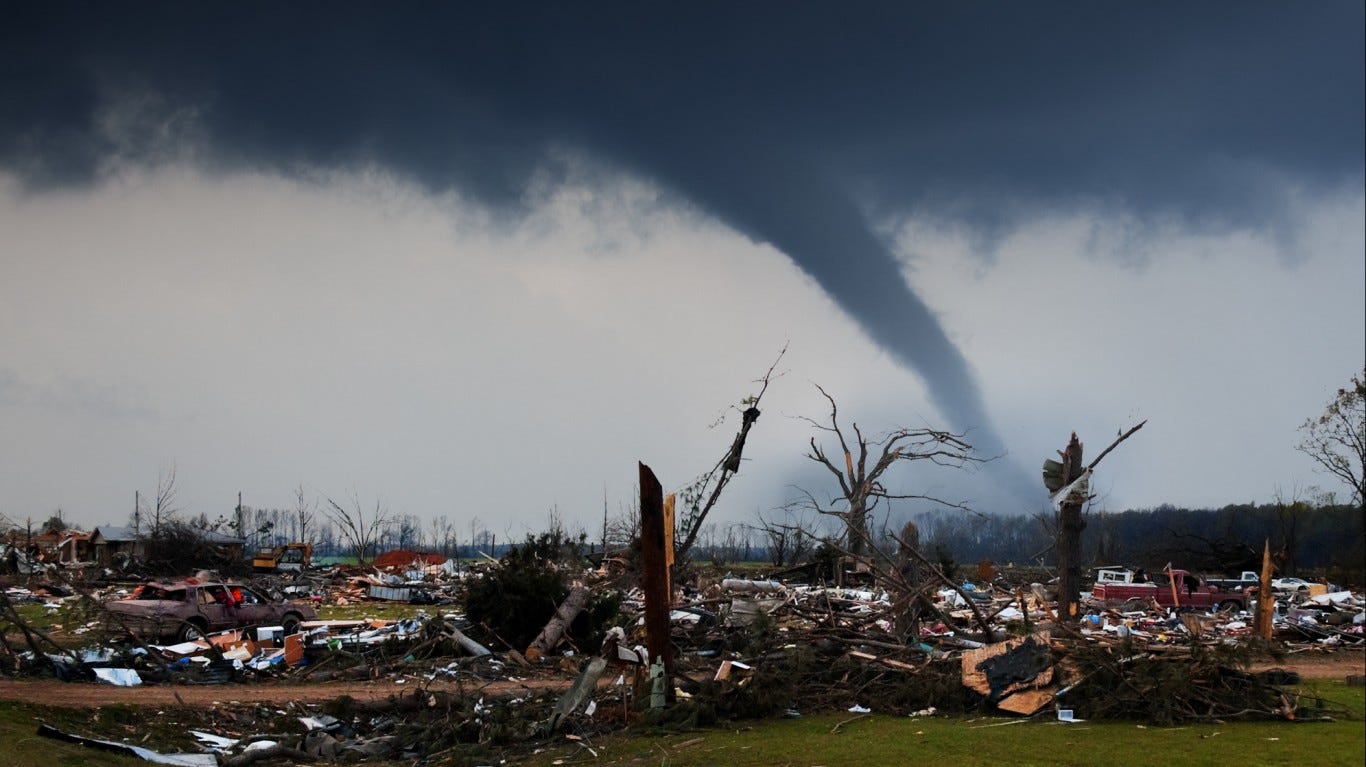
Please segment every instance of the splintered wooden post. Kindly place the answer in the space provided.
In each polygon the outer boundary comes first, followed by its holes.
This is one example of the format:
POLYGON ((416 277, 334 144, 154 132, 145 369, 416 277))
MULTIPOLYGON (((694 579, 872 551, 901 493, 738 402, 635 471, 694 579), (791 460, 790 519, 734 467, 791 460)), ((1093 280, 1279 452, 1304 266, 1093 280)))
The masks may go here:
POLYGON ((664 497, 663 507, 665 540, 666 582, 666 592, 669 596, 669 604, 671 608, 674 601, 674 593, 672 587, 672 568, 675 562, 674 542, 675 534, 675 508, 676 498, 675 494, 671 493, 664 497))
POLYGON ((1269 538, 1264 542, 1264 554, 1258 590, 1258 600, 1254 623, 1257 635, 1264 639, 1271 639, 1273 631, 1273 614, 1275 599, 1271 585, 1272 567, 1272 561, 1269 548, 1269 538))
POLYGON ((662 486, 650 468, 640 462, 639 473, 641 525, 640 530, 642 574, 642 587, 644 592, 646 643, 652 664, 656 659, 662 659, 664 667, 666 702, 672 703, 674 699, 672 680, 673 668, 669 621, 670 604, 668 564, 662 486))

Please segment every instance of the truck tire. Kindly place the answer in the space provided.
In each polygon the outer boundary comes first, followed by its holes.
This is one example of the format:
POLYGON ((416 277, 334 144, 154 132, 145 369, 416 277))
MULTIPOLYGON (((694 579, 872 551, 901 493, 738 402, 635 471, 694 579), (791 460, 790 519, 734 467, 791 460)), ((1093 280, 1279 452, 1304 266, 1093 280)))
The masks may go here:
POLYGON ((1226 612, 1240 610, 1243 608, 1242 604, 1235 600, 1226 600, 1219 603, 1215 609, 1216 612, 1226 612))
POLYGON ((1136 597, 1126 600, 1121 606, 1121 611, 1126 612, 1137 612, 1145 609, 1147 605, 1147 600, 1136 597))
POLYGON ((293 612, 285 615, 282 621, 283 635, 292 635, 298 633, 301 621, 301 617, 293 612))

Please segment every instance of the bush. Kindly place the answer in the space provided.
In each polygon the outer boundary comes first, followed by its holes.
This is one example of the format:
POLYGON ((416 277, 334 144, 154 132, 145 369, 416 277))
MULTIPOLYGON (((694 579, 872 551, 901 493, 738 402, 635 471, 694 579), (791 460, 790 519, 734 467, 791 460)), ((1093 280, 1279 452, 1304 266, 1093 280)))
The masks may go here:
MULTIPOLYGON (((527 538, 522 545, 511 547, 501 561, 501 566, 470 582, 465 603, 466 616, 473 622, 487 629, 492 637, 520 651, 525 649, 536 637, 569 592, 568 575, 584 567, 583 540, 573 541, 556 532, 527 538)), ((594 648, 604 626, 616 617, 620 598, 614 594, 608 597, 593 596, 569 628, 569 640, 579 646, 594 648)))

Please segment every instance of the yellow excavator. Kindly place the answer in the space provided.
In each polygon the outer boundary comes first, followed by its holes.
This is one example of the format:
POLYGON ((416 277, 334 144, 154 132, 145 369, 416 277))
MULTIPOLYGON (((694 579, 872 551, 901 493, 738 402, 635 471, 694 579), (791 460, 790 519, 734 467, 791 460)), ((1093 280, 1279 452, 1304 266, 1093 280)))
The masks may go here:
POLYGON ((311 563, 312 545, 307 543, 288 543, 272 548, 263 548, 258 551, 253 560, 253 569, 257 572, 299 572, 310 567, 311 563))

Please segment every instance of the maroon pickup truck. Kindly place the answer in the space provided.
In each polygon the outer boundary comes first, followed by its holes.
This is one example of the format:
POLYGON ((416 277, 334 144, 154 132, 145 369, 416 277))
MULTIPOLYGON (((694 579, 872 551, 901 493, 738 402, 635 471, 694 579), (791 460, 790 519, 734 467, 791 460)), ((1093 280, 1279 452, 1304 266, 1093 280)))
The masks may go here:
POLYGON ((1246 593, 1226 591, 1208 583, 1201 577, 1182 570, 1170 570, 1152 574, 1149 582, 1097 582, 1093 588, 1092 597, 1110 607, 1122 607, 1130 609, 1140 609, 1154 601, 1162 607, 1182 607, 1223 610, 1235 607, 1246 609, 1246 593))

